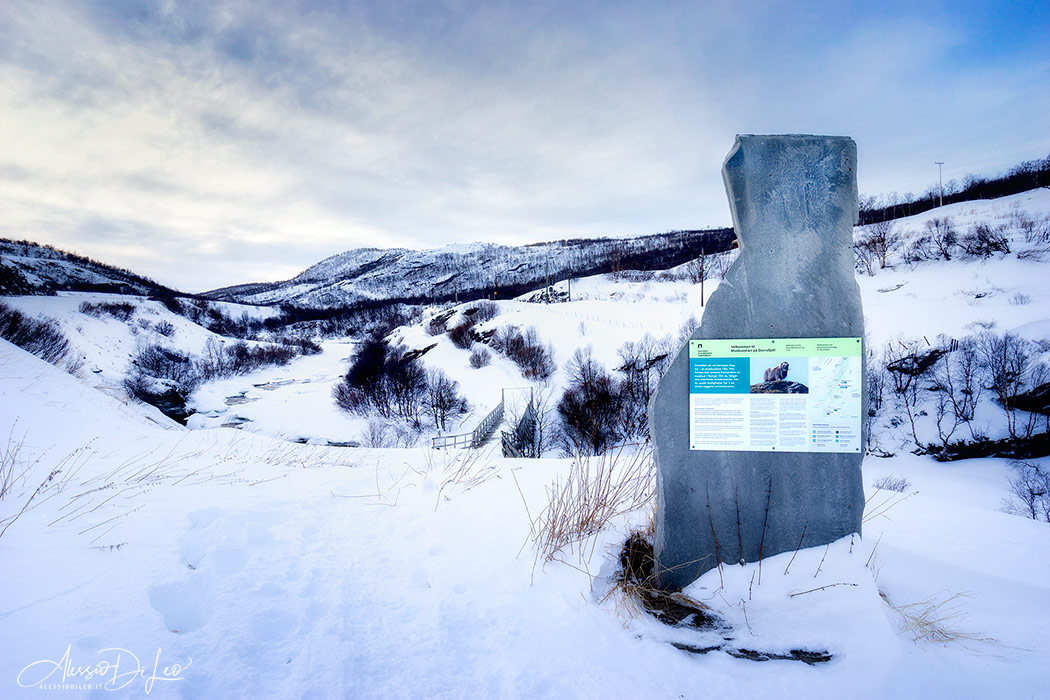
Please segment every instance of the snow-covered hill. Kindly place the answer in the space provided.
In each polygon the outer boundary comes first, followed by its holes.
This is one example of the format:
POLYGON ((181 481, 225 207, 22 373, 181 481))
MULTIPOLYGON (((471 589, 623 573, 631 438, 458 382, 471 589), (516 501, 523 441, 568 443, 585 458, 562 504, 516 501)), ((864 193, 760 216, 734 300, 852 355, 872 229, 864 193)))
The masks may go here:
POLYGON ((149 279, 124 269, 118 268, 81 256, 61 251, 49 246, 23 241, 0 239, 0 294, 49 294, 58 291, 89 291, 139 295, 172 295, 173 291, 149 279))

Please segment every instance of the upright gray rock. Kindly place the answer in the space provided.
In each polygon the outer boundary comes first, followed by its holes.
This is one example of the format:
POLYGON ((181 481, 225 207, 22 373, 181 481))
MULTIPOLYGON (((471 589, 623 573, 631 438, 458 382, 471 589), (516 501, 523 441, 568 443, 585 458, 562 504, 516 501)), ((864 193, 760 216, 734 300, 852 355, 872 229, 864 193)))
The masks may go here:
MULTIPOLYGON (((863 337, 863 312, 853 267, 852 230, 857 214, 856 145, 851 138, 803 135, 740 135, 724 162, 723 175, 741 254, 708 303, 693 339, 863 337)), ((688 420, 689 342, 685 344, 662 379, 650 406, 650 424, 657 468, 657 511, 655 545, 659 583, 665 590, 683 587, 717 565, 716 552, 725 563, 752 562, 785 551, 827 543, 860 530, 864 503, 860 454, 789 452, 691 451, 688 420)))

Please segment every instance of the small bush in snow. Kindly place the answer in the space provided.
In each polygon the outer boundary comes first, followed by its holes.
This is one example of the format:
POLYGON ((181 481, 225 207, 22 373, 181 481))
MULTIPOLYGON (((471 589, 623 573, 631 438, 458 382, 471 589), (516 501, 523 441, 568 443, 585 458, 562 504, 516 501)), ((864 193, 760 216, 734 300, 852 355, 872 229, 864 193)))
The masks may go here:
POLYGON ((895 225, 893 220, 871 224, 863 228, 861 234, 854 244, 854 249, 858 260, 869 275, 873 274, 876 266, 881 269, 887 266, 888 256, 899 244, 899 237, 895 232, 895 225))
POLYGON ((141 348, 133 359, 125 386, 131 396, 148 402, 147 397, 161 393, 155 380, 159 380, 185 397, 201 382, 195 362, 189 355, 154 344, 150 344, 141 348))
POLYGON ((105 316, 110 316, 120 321, 125 322, 131 319, 136 309, 135 305, 125 302, 102 302, 96 303, 82 302, 79 307, 79 312, 98 318, 105 316))
POLYGON ((487 366, 491 363, 491 354, 485 347, 478 346, 473 349, 470 356, 470 366, 477 369, 487 366))
POLYGON ((1016 473, 1009 479, 1012 497, 1003 500, 1003 511, 1010 513, 1020 515, 1036 520, 1050 522, 1050 471, 1033 462, 1016 460, 1011 463, 1016 473))
POLYGON ((289 347, 295 350, 297 355, 310 356, 320 354, 323 352, 322 346, 313 340, 304 336, 296 336, 278 335, 273 338, 280 345, 289 347))
POLYGON ((623 401, 620 420, 622 433, 628 438, 639 438, 643 440, 648 439, 648 405, 657 384, 664 373, 672 358, 671 338, 659 340, 647 333, 638 342, 628 341, 618 349, 620 364, 615 370, 621 379, 620 390, 623 401))
POLYGON ((898 477, 892 474, 876 478, 872 484, 875 489, 894 491, 902 494, 912 486, 906 477, 898 477))
POLYGON ((499 315, 500 309, 499 305, 492 301, 488 300, 483 300, 478 302, 463 313, 475 324, 484 322, 492 319, 499 315))
POLYGON ((368 338, 360 344, 347 373, 333 390, 333 396, 338 406, 344 410, 360 414, 376 413, 385 418, 397 416, 418 424, 423 408, 423 399, 427 387, 425 370, 419 358, 421 353, 410 351, 405 346, 391 346, 385 337, 376 335, 368 338))
POLYGON ((933 372, 933 385, 929 388, 937 394, 936 421, 939 437, 944 447, 948 446, 950 439, 959 425, 966 424, 973 440, 977 438, 977 433, 973 424, 974 415, 984 388, 983 381, 983 367, 976 343, 968 336, 960 341, 957 348, 944 354, 935 366, 933 372))
POLYGON ((447 323, 449 316, 443 313, 432 317, 427 321, 424 327, 425 332, 430 336, 436 336, 444 334, 447 330, 447 323))
POLYGON ((1015 305, 1028 305, 1031 301, 1031 296, 1018 292, 1009 299, 1010 304, 1015 305))
POLYGON ((517 365, 526 379, 544 381, 552 376, 556 368, 551 349, 542 343, 535 328, 530 326, 523 335, 517 326, 505 326, 497 331, 492 337, 491 342, 492 347, 505 355, 517 365))
POLYGON ((360 442, 363 447, 374 448, 407 448, 415 446, 419 439, 419 433, 403 423, 377 418, 371 418, 360 434, 360 442))
POLYGON ((447 376, 445 372, 437 368, 432 368, 426 371, 425 413, 433 419, 434 427, 443 431, 448 430, 450 420, 467 413, 470 409, 469 404, 459 393, 459 384, 447 376))
POLYGON ((623 410, 625 402, 621 382, 609 374, 601 364, 593 358, 590 346, 576 351, 565 367, 568 385, 557 407, 561 422, 564 452, 574 455, 600 455, 624 436, 623 425, 623 410))
POLYGON ((937 217, 925 222, 925 228, 930 239, 937 252, 938 256, 947 261, 951 260, 951 256, 958 246, 958 236, 950 217, 937 217))
POLYGON ((69 350, 69 341, 54 321, 31 318, 3 304, 0 304, 0 336, 30 353, 52 364, 57 364, 66 357, 69 350))
POLYGON ((927 377, 944 352, 940 349, 926 347, 918 340, 905 341, 898 339, 887 344, 883 355, 890 387, 899 408, 904 410, 909 422, 913 439, 916 445, 921 445, 916 430, 916 420, 921 412, 920 404, 923 397, 920 391, 927 377))
POLYGON ((1016 404, 1017 397, 1046 382, 1050 376, 1050 368, 1037 360, 1037 349, 1034 343, 1012 333, 997 334, 986 330, 975 339, 976 350, 983 364, 985 385, 990 389, 1006 416, 1008 433, 1011 438, 1030 438, 1040 419, 1039 413, 1030 413, 1020 410, 1016 404))
POLYGON ((453 345, 461 349, 470 349, 474 343, 478 338, 477 334, 473 331, 473 322, 467 321, 456 326, 448 331, 448 336, 453 345))
POLYGON ((1011 223, 1023 236, 1026 243, 1045 243, 1050 242, 1050 215, 1039 220, 1033 219, 1028 213, 1018 210, 1011 213, 1010 218, 1011 223))
POLYGON ((167 321, 161 321, 154 326, 154 330, 159 334, 165 337, 172 337, 176 330, 173 324, 167 321))
POLYGON ((903 251, 903 258, 905 262, 914 263, 937 259, 939 256, 937 249, 930 235, 921 235, 912 241, 908 247, 903 251))
POLYGON ((996 253, 1001 253, 1005 254, 1010 252, 1008 241, 1003 227, 993 228, 985 223, 979 223, 974 226, 972 230, 961 239, 960 244, 964 252, 970 256, 986 258, 996 253))

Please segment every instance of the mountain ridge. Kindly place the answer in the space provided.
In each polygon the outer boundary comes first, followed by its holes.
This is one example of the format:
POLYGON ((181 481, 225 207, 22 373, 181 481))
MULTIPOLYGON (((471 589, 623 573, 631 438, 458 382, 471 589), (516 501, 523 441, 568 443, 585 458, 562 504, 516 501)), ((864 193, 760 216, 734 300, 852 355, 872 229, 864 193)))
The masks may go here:
POLYGON ((736 237, 731 228, 710 229, 674 231, 628 238, 573 239, 516 246, 483 243, 459 244, 424 250, 363 248, 353 249, 326 258, 286 281, 263 283, 249 283, 214 289, 202 294, 210 299, 256 304, 287 304, 316 308, 347 306, 389 299, 429 301, 481 298, 506 298, 541 288, 549 281, 627 270, 656 270, 674 267, 702 255, 728 251, 736 237))

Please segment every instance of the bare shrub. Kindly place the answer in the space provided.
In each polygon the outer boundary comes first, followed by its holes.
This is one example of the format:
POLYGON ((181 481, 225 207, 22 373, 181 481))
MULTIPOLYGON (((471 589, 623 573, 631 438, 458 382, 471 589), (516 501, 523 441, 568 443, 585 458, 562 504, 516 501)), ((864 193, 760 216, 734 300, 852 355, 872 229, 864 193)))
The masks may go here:
POLYGON ((300 354, 300 347, 288 345, 266 344, 249 345, 245 340, 227 344, 210 337, 202 355, 194 365, 200 381, 248 373, 264 366, 285 365, 300 354))
POLYGON ((1017 259, 1039 262, 1050 260, 1050 246, 1046 245, 1040 245, 1024 250, 1017 251, 1017 259))
POLYGON ((469 350, 478 339, 477 335, 473 330, 473 323, 468 321, 460 324, 452 328, 448 331, 448 336, 453 345, 460 349, 469 350))
POLYGON ((855 262, 855 269, 863 272, 872 277, 875 273, 874 257, 871 250, 868 247, 855 243, 853 247, 855 262))
POLYGON ((958 342, 958 347, 953 350, 950 343, 949 350, 943 354, 933 369, 933 389, 937 394, 936 421, 939 437, 945 447, 960 424, 967 424, 972 439, 976 439, 976 433, 972 422, 984 388, 982 384, 983 367, 977 346, 973 339, 969 337, 958 342))
POLYGON ((963 251, 969 256, 987 258, 996 253, 1006 254, 1010 252, 1008 240, 1005 234, 1005 228, 1001 226, 994 228, 987 224, 981 223, 975 225, 970 232, 963 236, 960 242, 963 251))
POLYGON ((720 252, 710 256, 710 265, 712 272, 712 277, 717 277, 720 281, 725 279, 732 264, 739 255, 739 249, 731 249, 731 250, 720 252))
POLYGON ((958 236, 950 217, 937 217, 925 222, 925 228, 928 235, 939 256, 947 261, 951 260, 951 256, 958 245, 958 236))
POLYGON ((874 448, 876 441, 874 428, 876 420, 883 408, 887 375, 885 365, 876 357, 874 352, 869 350, 869 357, 867 365, 867 413, 865 423, 866 446, 869 450, 874 448))
POLYGON ((868 225, 862 229, 862 233, 854 245, 854 251, 858 261, 869 275, 873 275, 876 266, 880 269, 887 267, 889 253, 899 244, 899 237, 895 232, 895 225, 893 221, 885 221, 868 225))
POLYGON ((930 235, 921 235, 913 240, 903 252, 903 259, 909 263, 917 263, 925 261, 937 259, 939 255, 937 248, 930 235))
POLYGON ((621 423, 622 432, 628 437, 638 437, 644 439, 648 438, 648 405, 657 384, 664 373, 672 358, 671 342, 667 338, 659 340, 647 333, 637 342, 628 341, 617 350, 622 364, 615 369, 621 378, 621 393, 623 400, 621 423))
POLYGON ((905 476, 898 477, 893 474, 889 474, 875 479, 872 484, 873 488, 880 490, 887 490, 902 493, 911 488, 911 484, 905 476))
POLYGON ((392 347, 386 339, 379 335, 373 335, 360 344, 347 373, 334 387, 333 396, 337 404, 345 410, 362 414, 374 412, 385 418, 396 416, 417 422, 422 412, 422 401, 426 386, 426 375, 418 354, 402 346, 392 347))
POLYGON ((470 366, 477 369, 487 366, 491 363, 491 354, 485 347, 478 346, 473 349, 470 356, 470 366))
POLYGON ((447 330, 447 322, 450 316, 446 313, 441 313, 430 318, 426 323, 424 327, 425 332, 430 336, 435 336, 444 334, 447 330))
POLYGON ((110 316, 122 322, 130 320, 136 310, 135 306, 127 302, 102 302, 96 303, 82 302, 79 307, 79 312, 98 318, 105 316, 110 316))
POLYGON ((184 395, 190 393, 199 383, 199 377, 195 369, 192 359, 187 355, 176 350, 171 350, 155 344, 151 344, 141 348, 131 362, 134 369, 131 374, 171 381, 184 395))
POLYGON ((474 324, 483 323, 498 316, 500 312, 500 307, 496 302, 489 300, 483 300, 478 302, 464 312, 464 316, 468 317, 474 324))
POLYGON ((1004 500, 1002 509, 1006 512, 1050 523, 1050 471, 1031 461, 1015 460, 1010 463, 1015 472, 1009 480, 1012 497, 1004 500))
POLYGON ((1010 216, 1010 222, 1012 226, 1022 234, 1026 243, 1045 243, 1050 242, 1050 215, 1037 220, 1027 213, 1019 210, 1014 210, 1010 216))
POLYGON ((702 253, 698 257, 686 263, 685 270, 687 279, 693 284, 701 284, 712 276, 713 272, 709 263, 708 256, 702 253))
POLYGON ((359 436, 362 446, 372 448, 407 448, 415 446, 419 439, 419 433, 404 423, 380 418, 371 418, 359 436))
POLYGON ((1038 414, 1028 413, 1024 417, 1014 404, 1014 397, 1046 381, 1048 370, 1046 366, 1036 361, 1036 348, 1033 343, 1012 333, 997 334, 987 331, 980 334, 975 341, 977 352, 983 362, 989 387, 1006 416, 1008 432, 1011 438, 1030 437, 1037 423, 1038 414))
POLYGON ((346 381, 342 381, 335 384, 333 388, 333 398, 337 406, 348 413, 365 414, 369 411, 370 405, 369 400, 364 390, 358 387, 350 386, 346 381))
POLYGON ((556 369, 553 358, 553 351, 541 341, 535 328, 531 326, 523 334, 517 326, 505 326, 497 331, 492 337, 491 345, 496 350, 503 353, 517 365, 526 379, 544 381, 550 378, 556 369))
POLYGON ((921 383, 944 352, 938 349, 923 349, 919 341, 913 340, 905 341, 898 339, 888 343, 884 351, 885 366, 889 376, 891 389, 900 408, 904 410, 909 420, 913 439, 916 445, 921 445, 916 431, 916 420, 921 397, 919 393, 921 383))
POLYGON ((278 335, 273 338, 278 344, 292 348, 296 355, 308 356, 317 355, 323 353, 323 347, 312 339, 308 337, 300 335, 278 335))
POLYGON ((567 387, 557 407, 561 422, 563 449, 567 455, 600 455, 623 437, 622 426, 622 417, 624 402, 621 383, 615 378, 608 374, 606 370, 593 356, 591 347, 578 349, 566 365, 567 387))
POLYGON ((1017 291, 1009 300, 1010 305, 1028 305, 1031 301, 1031 297, 1028 295, 1017 291))
POLYGON ((443 431, 448 429, 448 423, 450 419, 466 414, 470 410, 469 403, 459 393, 459 383, 453 380, 443 371, 437 368, 431 368, 426 371, 425 406, 425 413, 432 418, 435 427, 443 431))
POLYGON ((69 349, 69 342, 56 323, 50 320, 29 317, 3 304, 0 304, 0 336, 15 345, 47 362, 56 365, 67 356, 69 349))
POLYGON ((699 322, 692 313, 681 325, 673 342, 671 347, 672 351, 680 347, 685 344, 699 326, 699 322))

